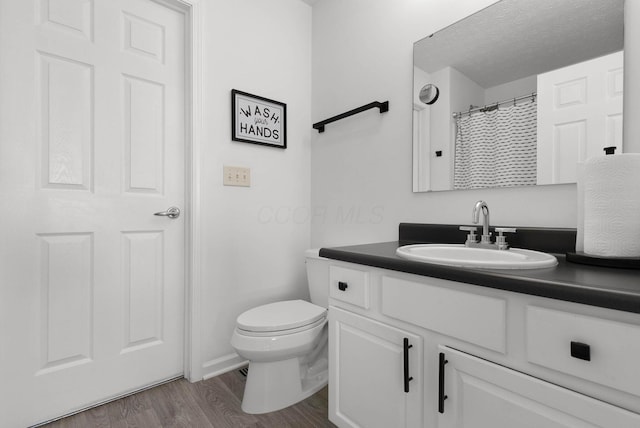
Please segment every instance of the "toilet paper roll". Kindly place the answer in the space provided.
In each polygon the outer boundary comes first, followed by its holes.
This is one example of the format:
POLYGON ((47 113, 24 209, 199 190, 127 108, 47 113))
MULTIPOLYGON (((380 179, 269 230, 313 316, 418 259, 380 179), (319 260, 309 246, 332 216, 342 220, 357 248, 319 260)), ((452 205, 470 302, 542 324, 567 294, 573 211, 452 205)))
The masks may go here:
POLYGON ((640 153, 632 153, 597 157, 589 159, 585 164, 584 177, 584 209, 583 213, 584 223, 583 235, 584 241, 584 252, 590 255, 612 257, 640 257, 640 153))

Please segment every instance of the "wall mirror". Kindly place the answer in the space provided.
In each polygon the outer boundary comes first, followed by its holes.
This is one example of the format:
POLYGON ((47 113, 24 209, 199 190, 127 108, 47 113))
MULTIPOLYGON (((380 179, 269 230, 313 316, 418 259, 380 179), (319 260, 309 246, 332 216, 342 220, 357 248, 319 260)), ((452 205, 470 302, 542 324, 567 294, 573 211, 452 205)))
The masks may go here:
POLYGON ((603 148, 614 146, 622 153, 623 39, 624 0, 502 0, 414 44, 413 115, 413 192, 568 183, 576 182, 576 162, 604 154, 603 148))

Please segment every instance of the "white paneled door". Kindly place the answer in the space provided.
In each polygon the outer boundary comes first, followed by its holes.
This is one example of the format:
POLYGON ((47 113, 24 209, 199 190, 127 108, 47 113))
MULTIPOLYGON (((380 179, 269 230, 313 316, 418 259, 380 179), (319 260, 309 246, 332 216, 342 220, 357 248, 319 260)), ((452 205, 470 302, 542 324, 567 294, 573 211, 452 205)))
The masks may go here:
POLYGON ((0 227, 1 331, 0 344, 0 427, 19 427, 37 423, 183 373, 184 311, 184 217, 154 216, 172 206, 184 208, 185 110, 185 15, 157 0, 0 0, 0 227))
POLYGON ((603 147, 617 147, 617 153, 622 152, 623 107, 623 52, 621 51, 538 75, 537 80, 538 105, 537 126, 538 133, 537 164, 537 184, 550 184, 575 183, 577 179, 577 162, 582 162, 592 157, 605 155, 603 147))

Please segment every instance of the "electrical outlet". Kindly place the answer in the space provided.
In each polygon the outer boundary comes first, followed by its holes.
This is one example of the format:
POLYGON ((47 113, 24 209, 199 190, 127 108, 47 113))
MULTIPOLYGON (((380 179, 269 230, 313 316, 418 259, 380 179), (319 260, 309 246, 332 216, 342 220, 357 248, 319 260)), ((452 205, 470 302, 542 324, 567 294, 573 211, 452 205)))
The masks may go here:
POLYGON ((223 166, 223 185, 227 186, 231 186, 250 187, 250 169, 248 168, 241 167, 223 166))

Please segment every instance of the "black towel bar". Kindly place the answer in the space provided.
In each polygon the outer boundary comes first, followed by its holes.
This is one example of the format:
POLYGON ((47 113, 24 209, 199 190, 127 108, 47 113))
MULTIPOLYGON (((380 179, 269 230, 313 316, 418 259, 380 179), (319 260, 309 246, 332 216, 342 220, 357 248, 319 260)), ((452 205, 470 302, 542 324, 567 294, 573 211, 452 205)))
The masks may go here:
POLYGON ((379 112, 382 113, 389 111, 389 101, 380 102, 376 101, 360 107, 330 118, 320 122, 313 124, 313 128, 318 130, 320 133, 324 132, 324 127, 328 124, 345 118, 359 113, 373 108, 379 108, 379 112))

